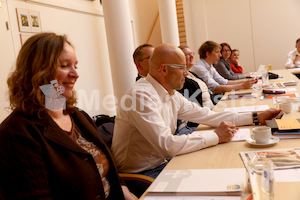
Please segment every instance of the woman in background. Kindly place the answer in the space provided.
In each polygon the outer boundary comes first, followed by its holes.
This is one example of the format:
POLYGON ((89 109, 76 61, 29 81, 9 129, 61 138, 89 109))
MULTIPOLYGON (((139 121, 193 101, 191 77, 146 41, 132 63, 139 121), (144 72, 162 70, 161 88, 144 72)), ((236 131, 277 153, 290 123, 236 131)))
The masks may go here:
POLYGON ((236 73, 243 73, 243 69, 240 65, 239 60, 239 50, 235 49, 233 50, 232 51, 229 59, 229 63, 233 72, 236 73))
POLYGON ((221 46, 221 54, 222 56, 216 65, 214 66, 219 74, 225 78, 225 79, 232 80, 242 79, 246 77, 245 76, 244 74, 235 73, 233 72, 229 63, 229 58, 231 54, 231 49, 230 45, 226 43, 222 43, 221 46))
POLYGON ((90 117, 84 112, 75 107, 76 100, 73 88, 76 81, 79 76, 77 72, 77 58, 73 48, 64 35, 60 36, 53 33, 41 33, 29 38, 21 48, 16 63, 16 68, 10 75, 7 81, 9 90, 10 106, 14 111, 0 124, 0 199, 102 199, 133 199, 126 186, 122 186, 110 153, 100 136, 95 125, 90 117))

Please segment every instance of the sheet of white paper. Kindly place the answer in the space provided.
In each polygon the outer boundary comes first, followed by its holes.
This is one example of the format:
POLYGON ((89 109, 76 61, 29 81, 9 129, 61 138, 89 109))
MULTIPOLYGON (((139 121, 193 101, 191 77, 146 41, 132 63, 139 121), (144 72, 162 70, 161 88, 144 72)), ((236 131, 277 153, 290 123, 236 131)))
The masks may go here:
POLYGON ((237 131, 234 135, 234 137, 230 140, 233 141, 244 141, 250 137, 250 129, 244 128, 246 129, 241 129, 237 130, 237 131))
MULTIPOLYGON (((232 137, 231 141, 244 141, 250 137, 250 129, 244 128, 242 129, 238 129, 236 133, 235 132, 233 139, 232 137)), ((209 132, 213 133, 215 131, 213 130, 206 130, 204 131, 196 131, 194 132, 205 133, 209 133, 209 132)))
POLYGON ((292 110, 298 110, 299 109, 299 105, 297 104, 293 104, 292 106, 292 110))
POLYGON ((256 106, 251 106, 239 107, 235 107, 225 108, 224 111, 240 112, 253 112, 264 111, 270 108, 269 107, 268 105, 258 105, 256 106))
MULTIPOLYGON (((256 93, 251 93, 251 95, 248 95, 241 97, 235 99, 248 99, 257 98, 258 96, 258 94, 256 93)), ((235 98, 229 98, 229 96, 228 95, 224 95, 220 100, 223 100, 221 101, 226 100, 232 100, 235 98)), ((238 95, 240 94, 235 94, 238 95)))
POLYGON ((285 88, 284 90, 288 93, 289 92, 293 92, 297 91, 296 88, 285 88))
POLYGON ((147 196, 143 199, 146 200, 241 200, 241 197, 239 196, 147 196))
POLYGON ((274 170, 274 175, 276 183, 277 182, 300 182, 300 168, 296 168, 292 169, 276 170, 274 170))

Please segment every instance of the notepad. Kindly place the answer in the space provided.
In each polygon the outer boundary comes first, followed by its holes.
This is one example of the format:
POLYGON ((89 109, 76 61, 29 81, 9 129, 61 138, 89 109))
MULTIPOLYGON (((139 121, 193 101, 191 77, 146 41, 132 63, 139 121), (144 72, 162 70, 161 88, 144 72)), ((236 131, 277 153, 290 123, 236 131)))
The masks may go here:
POLYGON ((246 172, 245 168, 233 168, 229 169, 200 169, 178 170, 163 170, 147 190, 148 195, 172 195, 176 196, 181 195, 188 195, 211 196, 237 196, 241 195, 245 188, 246 172))
POLYGON ((296 119, 275 119, 276 122, 278 127, 278 130, 287 130, 300 129, 300 124, 298 120, 296 119))
POLYGON ((143 199, 146 200, 241 200, 241 196, 189 196, 166 196, 161 195, 157 196, 147 196, 143 199))
MULTIPOLYGON (((250 130, 249 128, 245 128, 241 129, 241 128, 236 131, 238 132, 236 132, 231 140, 232 142, 235 141, 244 141, 250 137, 250 130)), ((194 133, 213 133, 215 134, 214 130, 206 130, 202 131, 194 131, 194 133)))

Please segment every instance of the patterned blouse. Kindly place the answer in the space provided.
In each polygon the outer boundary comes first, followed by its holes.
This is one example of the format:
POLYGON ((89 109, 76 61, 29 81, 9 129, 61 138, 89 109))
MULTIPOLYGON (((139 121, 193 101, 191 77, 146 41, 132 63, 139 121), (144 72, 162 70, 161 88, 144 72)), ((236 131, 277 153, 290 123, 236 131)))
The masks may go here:
POLYGON ((66 131, 70 138, 74 141, 83 149, 93 156, 93 158, 95 162, 99 173, 101 177, 104 190, 106 199, 109 196, 110 192, 110 185, 109 181, 107 177, 109 170, 109 162, 106 156, 102 150, 94 144, 83 137, 82 138, 81 132, 77 126, 72 119, 72 130, 69 132, 66 131))

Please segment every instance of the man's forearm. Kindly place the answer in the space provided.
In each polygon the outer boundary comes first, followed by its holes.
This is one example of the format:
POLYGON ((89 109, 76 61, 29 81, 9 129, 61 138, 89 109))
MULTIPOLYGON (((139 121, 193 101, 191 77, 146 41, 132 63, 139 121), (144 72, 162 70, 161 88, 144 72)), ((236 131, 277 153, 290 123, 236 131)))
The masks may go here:
POLYGON ((233 90, 237 90, 244 89, 242 85, 243 84, 238 84, 230 85, 226 84, 228 85, 218 85, 213 92, 216 94, 218 94, 228 92, 233 90))

